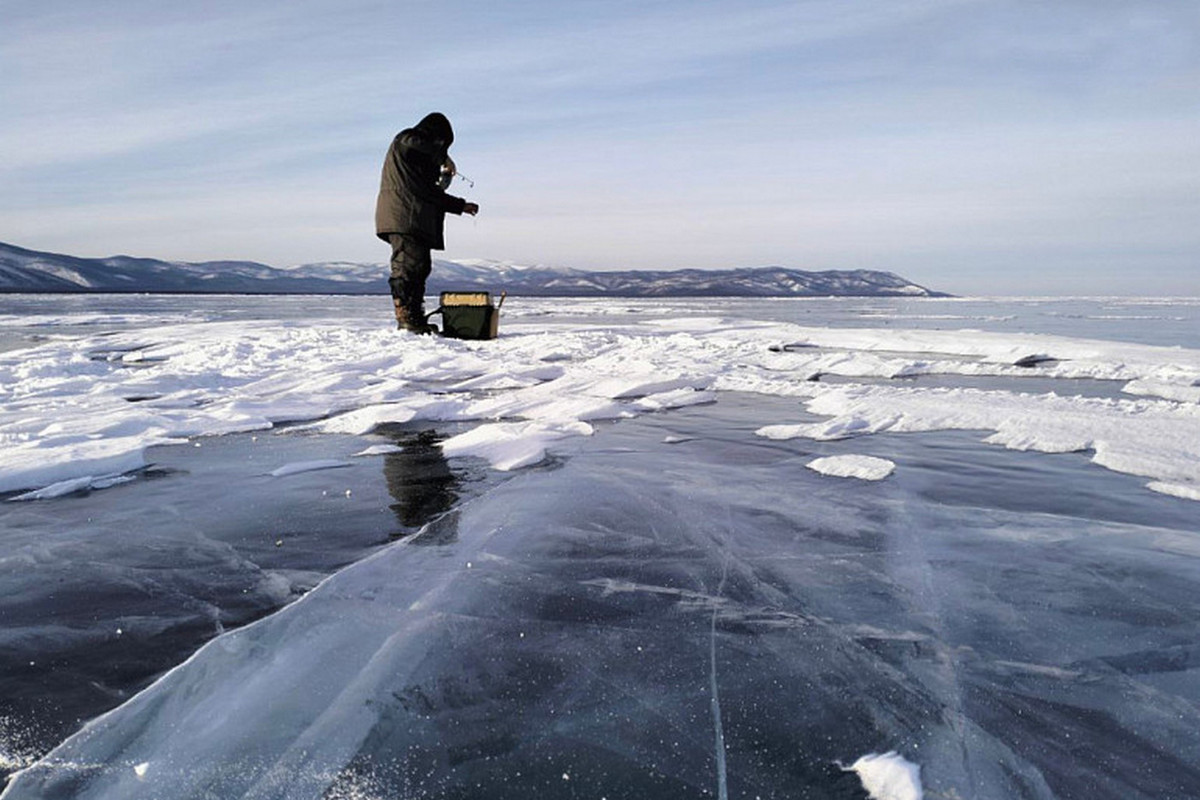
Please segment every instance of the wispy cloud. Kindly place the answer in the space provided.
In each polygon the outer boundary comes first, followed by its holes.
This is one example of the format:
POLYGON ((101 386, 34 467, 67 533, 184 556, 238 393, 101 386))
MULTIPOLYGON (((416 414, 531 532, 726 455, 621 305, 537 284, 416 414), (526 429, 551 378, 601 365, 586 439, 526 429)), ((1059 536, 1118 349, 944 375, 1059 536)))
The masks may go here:
POLYGON ((990 283, 997 264, 1017 276, 1040 248, 1069 274, 1116 286, 1121 278, 1085 269, 1106 253, 1153 266, 1186 291, 1183 264, 1196 264, 1200 246, 1186 219, 1200 194, 1200 153, 1195 98, 1200 87, 1199 23, 1189 2, 1019 4, 990 0, 928 0, 910 3, 776 2, 639 2, 398 4, 373 1, 219 2, 196 6, 128 0, 116 3, 52 2, 6 11, 6 37, 0 44, 0 152, 0 239, 93 255, 134 249, 169 258, 251 257, 275 263, 331 259, 382 260, 370 227, 379 163, 390 136, 431 109, 444 110, 457 125, 456 157, 484 210, 477 220, 450 222, 451 253, 598 267, 719 266, 772 262, 804 267, 879 266, 955 292, 990 283))

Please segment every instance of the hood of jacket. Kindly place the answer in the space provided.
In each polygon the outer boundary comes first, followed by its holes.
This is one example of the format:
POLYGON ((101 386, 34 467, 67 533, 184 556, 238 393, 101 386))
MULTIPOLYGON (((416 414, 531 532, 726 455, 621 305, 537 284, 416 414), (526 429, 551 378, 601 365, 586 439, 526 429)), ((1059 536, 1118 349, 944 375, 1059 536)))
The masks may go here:
POLYGON ((442 113, 434 112, 425 116, 415 127, 432 139, 441 140, 447 149, 453 143, 454 135, 450 122, 442 113))

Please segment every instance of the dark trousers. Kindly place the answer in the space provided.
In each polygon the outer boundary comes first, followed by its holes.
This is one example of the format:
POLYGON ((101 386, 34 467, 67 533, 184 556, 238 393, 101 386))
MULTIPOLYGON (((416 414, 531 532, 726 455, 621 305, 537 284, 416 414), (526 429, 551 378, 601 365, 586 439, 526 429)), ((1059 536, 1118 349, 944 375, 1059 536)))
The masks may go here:
POLYGON ((390 234, 389 241, 392 246, 390 286, 395 303, 415 317, 419 315, 420 320, 424 321, 423 302, 427 280, 432 270, 431 252, 429 247, 412 237, 398 234, 390 234))

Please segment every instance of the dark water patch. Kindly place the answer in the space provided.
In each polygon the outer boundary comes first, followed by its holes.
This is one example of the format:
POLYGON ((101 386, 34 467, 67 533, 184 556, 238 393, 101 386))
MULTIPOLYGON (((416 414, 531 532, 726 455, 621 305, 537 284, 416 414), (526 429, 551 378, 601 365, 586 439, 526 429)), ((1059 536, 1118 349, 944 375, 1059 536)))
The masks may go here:
POLYGON ((404 530, 418 528, 450 510, 460 499, 460 477, 451 468, 441 451, 440 443, 444 437, 433 430, 407 431, 397 426, 379 429, 377 433, 392 439, 403 449, 383 455, 383 472, 388 491, 394 500, 389 506, 404 530))

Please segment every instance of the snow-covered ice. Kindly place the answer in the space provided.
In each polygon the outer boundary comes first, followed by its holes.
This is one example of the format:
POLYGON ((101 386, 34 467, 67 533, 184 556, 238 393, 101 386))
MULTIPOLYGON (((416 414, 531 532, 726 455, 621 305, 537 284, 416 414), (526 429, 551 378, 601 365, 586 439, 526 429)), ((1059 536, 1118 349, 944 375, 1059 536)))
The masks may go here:
POLYGON ((1200 485, 1192 484, 1173 483, 1160 481, 1155 481, 1147 484, 1147 488, 1165 494, 1185 499, 1200 501, 1200 485))
POLYGON ((442 450, 449 457, 465 455, 476 455, 486 458, 495 468, 506 471, 542 462, 545 458, 547 446, 558 440, 572 435, 590 435, 593 431, 592 426, 584 422, 574 422, 562 424, 531 422, 484 423, 470 431, 448 439, 442 445, 442 450))
MULTIPOLYGON (((365 431, 384 422, 471 420, 505 425, 452 444, 455 455, 474 451, 498 465, 525 465, 536 459, 550 431, 587 433, 586 423, 710 402, 722 392, 745 391, 802 398, 825 422, 799 424, 764 419, 763 435, 829 438, 870 433, 948 429, 988 429, 992 444, 1051 452, 1088 449, 1101 466, 1146 477, 1153 484, 1190 488, 1200 483, 1200 350, 1032 333, 886 328, 822 328, 772 321, 645 313, 612 325, 557 323, 528 309, 505 322, 504 337, 487 343, 419 339, 384 329, 373 320, 174 322, 45 344, 0 356, 0 492, 31 491, 90 475, 127 473, 145 466, 145 449, 193 437, 272 428, 282 423, 319 420, 318 431, 365 431), (872 383, 934 375, 1017 380, 1034 376, 1061 384, 1061 393, 910 388, 872 383), (1070 395, 1072 379, 1115 381, 1137 399, 1107 401, 1070 395), (867 380, 864 384, 830 385, 820 377, 867 380), (1053 357, 1028 367, 1015 366, 1034 353, 1053 357)), ((595 302, 576 306, 601 315, 609 306, 595 302)))
POLYGON ((179 300, 152 323, 138 321, 133 297, 96 321, 0 354, 0 492, 36 502, 2 503, 5 555, 0 560, 0 654, 32 654, 3 674, 9 700, 43 680, 63 688, 34 708, 104 696, 106 713, 64 723, 51 753, 0 734, 0 767, 20 769, 3 798, 44 798, 438 796, 826 796, 1019 798, 1196 796, 1200 791, 1199 727, 1200 551, 1194 517, 1200 466, 1200 340, 1172 337, 1177 317, 1194 322, 1196 306, 1159 304, 1162 318, 1126 301, 509 301, 495 342, 424 339, 387 329, 386 297, 330 301, 310 320, 297 300, 276 320, 269 299, 179 300), (107 678, 182 630, 193 630, 188 651, 157 650, 160 677, 107 678), (826 475, 889 479, 868 487, 826 475))
POLYGON ((1162 400, 1117 400, 967 389, 913 389, 904 387, 852 385, 814 391, 806 405, 809 412, 825 417, 817 423, 765 425, 758 433, 774 440, 800 436, 825 440, 888 432, 911 432, 955 429, 993 431, 984 441, 1014 449, 1052 453, 1090 451, 1094 462, 1117 471, 1156 479, 1147 485, 1156 491, 1163 486, 1200 486, 1200 405, 1162 400))

